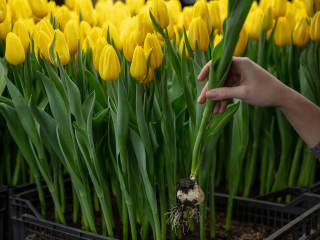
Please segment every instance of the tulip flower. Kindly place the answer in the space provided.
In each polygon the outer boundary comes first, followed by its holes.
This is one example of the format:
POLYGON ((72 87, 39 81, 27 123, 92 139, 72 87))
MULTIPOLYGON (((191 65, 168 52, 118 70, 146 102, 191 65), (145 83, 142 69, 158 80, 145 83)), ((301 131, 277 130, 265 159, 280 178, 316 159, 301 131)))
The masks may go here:
POLYGON ((306 5, 306 12, 308 16, 308 17, 312 17, 313 15, 314 4, 314 0, 307 0, 305 1, 306 5))
POLYGON ((64 31, 65 26, 70 19, 71 21, 71 16, 69 11, 66 7, 62 7, 56 12, 55 17, 55 28, 57 29, 59 26, 60 23, 61 31, 64 31))
POLYGON ((316 11, 320 11, 320 0, 314 0, 315 4, 316 11))
POLYGON ((260 34, 261 25, 262 21, 262 17, 263 13, 261 9, 259 8, 258 8, 252 13, 251 24, 251 25, 249 29, 248 30, 249 35, 251 35, 252 39, 255 40, 259 40, 260 34))
POLYGON ((51 36, 51 35, 54 31, 51 24, 50 23, 47 19, 45 20, 42 19, 37 25, 36 29, 35 30, 35 34, 38 31, 42 30, 43 31, 49 36, 51 36))
POLYGON ((143 49, 141 46, 137 46, 134 51, 133 59, 131 64, 130 71, 132 77, 140 81, 143 81, 145 78, 147 74, 147 62, 145 54, 143 49))
POLYGON ((208 3, 208 7, 210 16, 211 22, 213 29, 216 29, 221 28, 222 24, 221 19, 220 9, 220 5, 218 1, 212 1, 208 3))
POLYGON ((310 32, 309 27, 306 21, 306 19, 302 18, 300 18, 300 19, 296 24, 295 28, 293 32, 293 42, 296 46, 303 47, 307 45, 308 45, 310 38, 310 32))
POLYGON ((167 6, 169 15, 170 18, 170 15, 173 19, 174 24, 176 24, 178 22, 179 16, 177 13, 180 13, 182 8, 181 5, 180 1, 178 0, 169 0, 171 1, 166 1, 167 6))
POLYGON ((154 73, 154 70, 151 68, 149 68, 149 70, 147 78, 141 83, 146 84, 147 84, 152 81, 154 73))
POLYGON ((6 0, 0 0, 0 23, 4 22, 6 18, 7 14, 7 7, 6 0))
POLYGON ((152 49, 152 53, 150 61, 150 67, 154 69, 158 68, 162 63, 163 59, 163 53, 159 42, 155 34, 152 34, 148 33, 144 45, 144 53, 148 55, 147 53, 152 49))
POLYGON ((96 71, 99 71, 99 63, 101 54, 105 46, 109 45, 108 44, 105 38, 101 37, 96 42, 93 49, 93 55, 92 60, 93 58, 93 64, 96 71))
POLYGON ((99 63, 99 73, 102 79, 106 81, 113 81, 117 79, 121 70, 119 60, 116 53, 114 49, 111 45, 106 45, 108 46, 105 46, 101 54, 101 55, 99 63))
POLYGON ((313 41, 319 42, 320 40, 320 11, 319 11, 314 15, 311 25, 310 32, 310 36, 313 41))
POLYGON ((194 51, 196 42, 197 40, 197 42, 200 52, 205 51, 206 51, 209 45, 209 36, 205 23, 200 16, 192 20, 189 29, 188 36, 188 40, 193 51, 194 51))
MULTIPOLYGON (((175 25, 174 27, 174 31, 176 42, 174 43, 178 46, 180 42, 180 39, 179 30, 175 25)), ((173 43, 174 38, 173 40, 172 38, 171 42, 173 43)))
MULTIPOLYGON (((167 28, 168 34, 170 39, 172 40, 174 37, 174 27, 173 18, 170 18, 170 22, 167 28)), ((159 40, 161 41, 165 41, 164 40, 163 36, 159 33, 157 35, 159 40)))
MULTIPOLYGON (((14 25, 12 32, 18 36, 19 37, 25 52, 25 54, 27 53, 29 42, 30 44, 30 40, 29 36, 28 31, 25 24, 22 19, 19 19, 14 25)), ((31 49, 31 46, 30 47, 31 49)))
POLYGON ((153 0, 152 3, 152 12, 154 17, 161 28, 163 29, 169 25, 169 15, 166 3, 165 4, 164 0, 153 0))
POLYGON ((103 26, 102 31, 102 36, 106 38, 107 38, 108 29, 109 29, 109 33, 111 44, 112 42, 112 38, 114 42, 119 52, 120 51, 121 51, 123 46, 122 45, 122 41, 121 43, 120 37, 117 30, 113 24, 111 22, 107 21, 106 21, 103 26))
POLYGON ((135 14, 139 13, 140 10, 143 5, 144 5, 145 1, 143 0, 127 0, 125 1, 127 6, 128 6, 130 10, 132 15, 135 13, 135 14))
POLYGON ((135 32, 136 22, 137 17, 133 18, 128 18, 121 23, 121 28, 122 30, 120 35, 120 39, 123 45, 124 45, 126 39, 130 34, 131 32, 135 32))
POLYGON ((254 0, 251 6, 250 11, 250 12, 254 12, 255 10, 259 8, 258 3, 255 1, 254 0))
POLYGON ((95 45, 96 41, 100 38, 102 37, 102 29, 98 27, 93 27, 91 32, 90 36, 94 45, 95 45))
MULTIPOLYGON (((179 52, 182 57, 183 51, 183 47, 185 44, 185 35, 183 35, 183 36, 180 43, 179 48, 179 52)), ((190 57, 186 48, 185 46, 185 49, 186 59, 189 59, 190 57)))
POLYGON ((35 23, 34 18, 29 18, 31 19, 24 19, 23 22, 24 22, 27 29, 30 34, 30 36, 32 39, 34 34, 35 28, 35 23))
POLYGON ((68 46, 70 54, 76 54, 78 50, 78 43, 80 38, 78 26, 76 22, 77 21, 71 20, 66 24, 64 31, 64 36, 68 46))
POLYGON ((189 30, 189 26, 192 20, 192 7, 188 6, 190 7, 184 7, 183 10, 183 24, 187 32, 189 30))
POLYGON ((87 36, 84 40, 83 42, 82 49, 83 54, 86 54, 88 50, 88 48, 91 48, 92 50, 94 49, 94 45, 92 41, 90 36, 87 36))
POLYGON ((123 51, 124 55, 127 60, 127 61, 132 62, 133 54, 135 49, 138 44, 136 40, 135 35, 132 31, 129 36, 127 36, 123 45, 123 51))
POLYGON ((284 47, 290 45, 291 41, 291 30, 290 25, 288 21, 285 17, 280 17, 277 22, 274 38, 277 46, 284 47))
POLYGON ((285 16, 287 19, 289 23, 291 32, 294 30, 296 21, 295 16, 295 14, 292 8, 293 7, 287 7, 287 11, 285 16))
POLYGON ((248 39, 248 34, 245 28, 243 27, 240 33, 238 42, 235 49, 234 54, 234 56, 238 56, 242 54, 245 50, 247 45, 248 39))
POLYGON ((8 62, 16 66, 24 62, 25 60, 25 52, 22 44, 19 38, 16 34, 10 32, 7 34, 6 41, 6 45, 5 56, 8 62))
POLYGON ((4 22, 0 23, 0 40, 5 40, 7 36, 7 35, 11 30, 12 26, 11 24, 11 20, 9 16, 9 15, 8 13, 4 22))
POLYGON ((92 28, 91 27, 88 22, 84 21, 81 21, 79 30, 80 44, 81 50, 82 48, 83 42, 86 37, 90 35, 91 35, 92 28))
POLYGON ((204 0, 200 0, 198 1, 197 1, 193 8, 192 13, 192 19, 199 17, 201 17, 205 24, 207 29, 208 35, 210 35, 212 31, 212 25, 210 16, 207 4, 208 3, 204 0))
POLYGON ((56 65, 57 67, 58 65, 57 59, 56 56, 57 53, 61 61, 62 65, 66 65, 69 61, 70 60, 70 56, 67 42, 66 41, 62 32, 58 29, 57 28, 51 36, 49 44, 50 44, 49 47, 53 42, 53 52, 54 56, 49 55, 51 63, 56 65))
POLYGON ((286 13, 287 9, 287 0, 273 0, 273 15, 275 20, 276 18, 276 20, 280 17, 284 17, 286 13))
POLYGON ((151 20, 149 14, 145 11, 140 11, 140 12, 136 19, 135 36, 137 42, 141 45, 143 45, 145 39, 148 33, 152 33, 153 30, 151 20))
POLYGON ((42 59, 42 54, 44 55, 45 59, 49 62, 50 62, 49 51, 50 41, 50 37, 42 30, 40 30, 36 32, 34 39, 35 51, 35 55, 38 60, 38 56, 39 54, 42 59))
POLYGON ((93 24, 93 8, 92 1, 90 0, 81 0, 80 3, 80 9, 82 20, 86 21, 87 22, 91 25, 93 24))
POLYGON ((13 22, 18 21, 16 20, 23 18, 21 19, 26 19, 32 16, 32 11, 29 4, 27 0, 13 0, 11 3, 11 8, 12 12, 13 22))
POLYGON ((49 10, 47 4, 47 0, 31 0, 29 1, 30 5, 33 15, 34 15, 39 18, 43 18, 48 15, 49 10))
POLYGON ((215 48, 222 39, 222 35, 218 34, 217 34, 214 39, 214 46, 215 48))
POLYGON ((273 14, 271 5, 269 5, 264 12, 262 18, 261 24, 261 28, 266 31, 270 30, 272 28, 273 24, 273 14))

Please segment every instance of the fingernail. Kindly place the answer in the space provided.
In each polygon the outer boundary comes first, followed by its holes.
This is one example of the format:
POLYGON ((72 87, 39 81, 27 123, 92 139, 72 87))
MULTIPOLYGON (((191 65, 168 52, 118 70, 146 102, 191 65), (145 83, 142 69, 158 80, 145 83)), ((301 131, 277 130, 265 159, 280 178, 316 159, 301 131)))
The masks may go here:
POLYGON ((207 92, 206 95, 207 98, 212 99, 216 98, 217 97, 217 93, 215 92, 207 92))

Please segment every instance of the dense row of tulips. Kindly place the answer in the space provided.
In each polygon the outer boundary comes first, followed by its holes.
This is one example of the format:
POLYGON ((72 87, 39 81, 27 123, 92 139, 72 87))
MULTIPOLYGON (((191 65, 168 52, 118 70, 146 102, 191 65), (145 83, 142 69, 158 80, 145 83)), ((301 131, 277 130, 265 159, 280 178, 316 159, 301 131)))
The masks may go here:
MULTIPOLYGON (((47 216, 40 181, 42 177, 48 186, 55 205, 56 221, 64 224, 65 197, 62 175, 65 171, 72 178, 74 223, 80 209, 82 228, 97 233, 93 211, 102 211, 102 234, 114 237, 113 211, 119 211, 123 226, 123 239, 127 239, 130 232, 133 239, 138 239, 137 224, 142 224, 141 239, 147 239, 150 225, 155 239, 166 239, 167 219, 171 226, 171 239, 181 238, 181 229, 190 223, 190 231, 194 230, 194 218, 200 221, 201 239, 206 239, 205 224, 206 203, 210 206, 210 236, 215 237, 214 218, 214 187, 225 183, 230 195, 227 217, 226 230, 230 228, 233 195, 241 193, 247 198, 257 177, 260 181, 260 194, 266 193, 287 186, 307 186, 315 181, 316 160, 279 111, 254 107, 234 99, 223 114, 211 115, 214 102, 208 101, 202 105, 195 102, 207 82, 210 89, 223 86, 233 56, 246 56, 315 103, 320 106, 320 0, 261 0, 259 4, 252 0, 229 0, 209 1, 199 0, 192 6, 182 8, 179 1, 154 0, 150 1, 128 0, 124 3, 100 0, 93 8, 91 0, 66 0, 64 6, 56 6, 54 1, 38 0, 0 0, 0 77, 0 111, 5 119, 3 149, 18 149, 11 159, 19 167, 25 159, 37 184, 43 217, 47 216), (206 194, 206 198, 198 198, 187 209, 179 191, 177 203, 176 186, 178 179, 189 178, 195 188, 199 185, 206 194), (210 59, 212 63, 208 79, 202 82, 196 81, 201 69, 210 59), (117 199, 117 209, 112 208, 110 192, 117 199), (7 143, 12 135, 12 147, 7 143)), ((1 161, 1 165, 10 164, 10 154, 4 154, 5 161, 1 161)), ((20 168, 16 167, 13 182, 17 184, 20 168)), ((1 181, 5 172, 0 171, 1 181)), ((6 167, 8 175, 11 167, 6 167)))

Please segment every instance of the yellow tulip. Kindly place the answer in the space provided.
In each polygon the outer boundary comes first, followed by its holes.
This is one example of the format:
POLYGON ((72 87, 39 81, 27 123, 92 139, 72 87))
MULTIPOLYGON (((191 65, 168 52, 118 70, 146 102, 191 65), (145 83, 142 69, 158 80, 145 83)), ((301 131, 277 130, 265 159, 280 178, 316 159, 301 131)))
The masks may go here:
POLYGON ((192 20, 192 7, 188 6, 189 7, 184 7, 183 10, 183 24, 187 32, 189 30, 189 26, 192 20))
POLYGON ((35 25, 34 18, 29 18, 31 19, 24 19, 23 22, 24 22, 27 29, 30 34, 30 37, 33 38, 35 27, 35 25))
MULTIPOLYGON (((174 43, 178 46, 180 42, 180 37, 179 30, 175 25, 174 27, 174 31, 176 42, 174 43)), ((172 38, 171 42, 173 43, 174 38, 173 40, 172 38)))
MULTIPOLYGON (((27 53, 29 42, 30 44, 30 40, 29 36, 28 31, 25 24, 22 19, 19 19, 14 25, 12 32, 18 36, 19 37, 25 52, 26 53, 27 53)), ((30 50, 32 50, 31 48, 31 44, 30 46, 30 50)))
POLYGON ((98 27, 93 27, 91 32, 90 36, 94 45, 95 45, 96 41, 100 38, 102 37, 102 29, 98 27))
POLYGON ((90 36, 88 36, 84 39, 82 49, 83 54, 86 54, 88 50, 88 48, 92 48, 90 49, 94 50, 94 45, 90 36))
POLYGON ((76 21, 72 20, 70 20, 66 25, 64 31, 64 36, 68 46, 70 54, 77 54, 78 50, 78 43, 80 38, 79 33, 79 29, 77 24, 76 21))
POLYGON ((238 42, 235 49, 234 54, 234 56, 238 56, 242 54, 245 50, 247 45, 248 39, 248 34, 245 28, 243 27, 240 33, 238 42))
POLYGON ((319 11, 314 15, 311 25, 310 32, 310 36, 313 41, 319 42, 320 40, 320 11, 319 11))
POLYGON ((30 5, 33 15, 34 15, 39 18, 43 18, 43 17, 47 16, 47 15, 49 11, 47 4, 47 0, 29 0, 30 5))
MULTIPOLYGON (((180 43, 179 48, 179 52, 182 57, 183 52, 183 48, 185 44, 185 35, 183 35, 183 36, 180 43)), ((186 48, 185 46, 185 55, 186 59, 189 59, 190 57, 186 48)))
POLYGON ((55 17, 55 28, 58 28, 60 23, 61 31, 64 31, 65 26, 70 19, 71 21, 71 16, 69 10, 68 11, 67 7, 62 7, 56 12, 55 17))
POLYGON ((287 7, 287 11, 285 16, 287 19, 289 23, 291 32, 294 30, 296 21, 294 12, 292 8, 293 7, 287 7))
POLYGON ((143 45, 145 39, 148 33, 152 33, 153 30, 151 20, 149 14, 145 11, 140 11, 140 12, 136 19, 135 36, 137 42, 141 45, 143 45))
POLYGON ((291 32, 290 25, 288 21, 285 17, 280 17, 277 22, 275 33, 275 37, 274 35, 276 45, 283 47, 290 45, 291 41, 291 32))
POLYGON ((163 29, 169 25, 169 15, 166 3, 165 4, 164 0, 153 0, 152 3, 152 12, 155 19, 161 28, 163 29))
POLYGON ((306 2, 306 10, 308 17, 312 17, 313 15, 314 4, 314 0, 308 0, 304 1, 306 2))
POLYGON ((130 10, 132 15, 134 14, 138 14, 141 8, 144 4, 145 1, 143 0, 127 0, 125 1, 127 6, 128 6, 130 10))
POLYGON ((52 1, 49 1, 47 5, 48 7, 48 14, 46 18, 50 19, 51 17, 51 12, 54 17, 58 9, 55 2, 51 0, 52 1))
POLYGON ((34 38, 35 51, 35 55, 38 60, 38 53, 42 59, 42 54, 48 62, 50 62, 49 51, 50 41, 50 37, 42 30, 39 31, 38 30, 34 38))
POLYGON ((210 16, 207 4, 208 3, 204 0, 198 0, 194 6, 193 8, 192 15, 192 19, 199 17, 201 17, 205 24, 207 29, 208 34, 210 35, 212 31, 212 25, 210 16))
POLYGON ((101 54, 100 60, 99 63, 99 73, 102 79, 106 81, 112 81, 117 79, 121 70, 119 60, 116 53, 114 49, 111 45, 106 45, 108 46, 105 46, 101 54))
POLYGON ((212 27, 215 29, 221 28, 222 24, 221 19, 220 9, 220 5, 218 1, 212 1, 208 3, 208 5, 210 16, 212 27))
POLYGON ((106 38, 107 38, 108 29, 109 29, 109 33, 111 44, 112 42, 112 38, 114 42, 119 52, 120 51, 121 51, 123 46, 122 45, 122 41, 121 43, 120 37, 117 30, 113 24, 111 22, 107 21, 106 21, 103 26, 102 31, 102 36, 106 38))
POLYGON ((51 24, 50 23, 47 19, 45 20, 42 19, 37 25, 36 29, 35 30, 35 34, 38 31, 42 30, 43 31, 49 36, 51 36, 51 35, 54 31, 51 24))
POLYGON ((280 17, 284 17, 286 13, 287 9, 287 0, 273 0, 273 11, 274 19, 276 19, 276 20, 280 17))
POLYGON ((257 2, 255 1, 254 0, 251 6, 250 11, 251 12, 253 12, 259 7, 257 2))
POLYGON ((6 41, 6 46, 5 55, 8 62, 16 66, 24 62, 25 60, 25 54, 24 49, 20 40, 18 36, 10 32, 7 34, 6 41))
POLYGON ((261 9, 259 8, 258 8, 252 13, 251 26, 248 30, 248 34, 251 35, 252 39, 254 40, 258 40, 260 36, 260 32, 262 21, 262 17, 263 13, 261 9))
POLYGON ((149 32, 145 40, 144 47, 144 51, 146 55, 152 48, 152 53, 150 61, 150 67, 154 69, 158 68, 162 63, 163 59, 163 53, 159 42, 155 34, 150 34, 149 32))
POLYGON ((178 22, 179 16, 177 13, 181 12, 182 6, 181 8, 181 4, 179 0, 171 0, 166 2, 169 14, 173 19, 174 24, 176 24, 178 22))
POLYGON ((123 52, 125 57, 127 61, 132 62, 133 54, 135 49, 138 44, 136 40, 135 35, 132 31, 129 36, 127 36, 123 45, 123 52))
POLYGON ((12 13, 13 21, 14 22, 21 18, 23 19, 27 19, 27 18, 31 17, 32 13, 29 3, 28 4, 27 0, 13 0, 11 4, 11 9, 12 13))
POLYGON ((307 45, 308 45, 310 38, 310 32, 309 27, 306 21, 306 19, 302 18, 300 18, 300 19, 296 24, 295 28, 293 32, 293 42, 296 46, 303 47, 307 45))
POLYGON ((80 9, 82 20, 86 21, 87 22, 91 25, 93 24, 93 8, 92 1, 90 0, 81 0, 80 3, 80 9))
POLYGON ((220 43, 222 39, 222 35, 218 34, 217 34, 214 39, 214 46, 215 48, 218 44, 219 43, 220 43))
POLYGON ((84 21, 81 21, 79 31, 80 46, 82 50, 82 48, 83 42, 85 38, 91 34, 92 29, 88 22, 84 21))
POLYGON ((263 30, 267 31, 271 29, 273 24, 273 14, 271 5, 269 5, 266 9, 264 13, 263 14, 262 18, 261 27, 263 30))
POLYGON ((316 11, 320 11, 320 0, 314 0, 315 4, 316 11))
POLYGON ((100 37, 96 42, 94 46, 93 53, 93 58, 92 56, 93 62, 93 64, 96 71, 99 71, 99 63, 101 54, 105 46, 109 45, 108 44, 106 40, 107 39, 100 37))
POLYGON ((209 45, 209 36, 205 23, 200 16, 192 20, 189 29, 188 36, 188 40, 193 51, 194 51, 196 42, 197 40, 197 42, 200 52, 205 51, 206 51, 209 45))
MULTIPOLYGON (((168 34, 170 39, 173 39, 174 37, 174 25, 173 20, 174 19, 170 18, 170 22, 167 28, 168 34)), ((159 40, 162 41, 164 41, 164 39, 160 33, 157 34, 159 40)))
POLYGON ((155 71, 151 68, 149 68, 149 70, 147 78, 141 83, 146 84, 147 84, 152 81, 154 72, 155 71))
POLYGON ((271 5, 272 5, 272 1, 274 0, 260 0, 259 3, 259 7, 265 12, 267 8, 271 5))
POLYGON ((9 15, 8 13, 4 22, 0 23, 0 40, 5 40, 7 36, 7 35, 11 30, 12 26, 11 24, 11 20, 9 15))
POLYGON ((75 0, 66 0, 64 1, 65 5, 69 8, 67 9, 73 10, 75 5, 75 0))
POLYGON ((135 32, 136 22, 137 17, 133 18, 128 18, 121 23, 121 28, 122 30, 120 35, 120 39, 122 43, 122 45, 124 45, 127 37, 132 33, 130 32, 135 32))
POLYGON ((7 7, 6 0, 0 0, 0 23, 4 22, 6 18, 7 14, 7 7))
POLYGON ((54 60, 51 55, 50 57, 49 55, 51 63, 56 65, 57 66, 58 66, 57 55, 56 57, 57 53, 61 61, 62 65, 66 65, 69 61, 70 60, 70 56, 67 42, 66 41, 62 32, 58 29, 56 29, 53 34, 52 34, 49 42, 49 46, 53 43, 53 48, 54 60))
POLYGON ((268 38, 271 34, 275 26, 275 22, 277 21, 273 20, 272 24, 272 28, 271 29, 267 31, 267 36, 268 38))
POLYGON ((141 46, 137 46, 134 51, 133 59, 131 64, 130 71, 132 77, 140 81, 143 81, 145 78, 147 74, 147 62, 145 54, 143 49, 141 46))
POLYGON ((122 22, 126 19, 130 17, 131 17, 130 12, 126 12, 123 8, 118 8, 114 7, 113 13, 113 17, 112 21, 111 21, 117 30, 120 35, 122 30, 121 28, 122 22))

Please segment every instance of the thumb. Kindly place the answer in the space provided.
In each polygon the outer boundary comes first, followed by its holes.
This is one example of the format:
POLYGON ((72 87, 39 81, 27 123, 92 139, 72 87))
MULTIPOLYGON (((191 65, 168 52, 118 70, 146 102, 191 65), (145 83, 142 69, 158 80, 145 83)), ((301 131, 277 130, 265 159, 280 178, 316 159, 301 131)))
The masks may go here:
POLYGON ((213 89, 209 91, 207 91, 206 96, 207 99, 212 100, 223 100, 233 98, 241 99, 243 95, 243 92, 244 90, 242 86, 237 86, 239 87, 224 87, 213 89))

